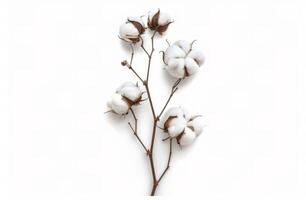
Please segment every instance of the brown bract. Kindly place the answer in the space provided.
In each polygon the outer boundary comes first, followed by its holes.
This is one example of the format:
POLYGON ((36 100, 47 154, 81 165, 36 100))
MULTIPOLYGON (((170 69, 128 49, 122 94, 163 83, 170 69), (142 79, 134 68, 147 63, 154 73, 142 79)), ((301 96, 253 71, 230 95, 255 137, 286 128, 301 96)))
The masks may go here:
POLYGON ((136 21, 132 20, 129 20, 128 18, 128 22, 132 23, 138 31, 140 36, 142 34, 143 34, 145 30, 145 29, 142 25, 142 24, 136 21))
POLYGON ((150 29, 156 31, 160 34, 161 34, 167 30, 169 25, 173 22, 170 22, 164 25, 161 25, 158 23, 160 15, 160 10, 158 10, 158 12, 153 15, 155 16, 153 16, 151 21, 149 16, 148 19, 148 20, 147 24, 150 29))

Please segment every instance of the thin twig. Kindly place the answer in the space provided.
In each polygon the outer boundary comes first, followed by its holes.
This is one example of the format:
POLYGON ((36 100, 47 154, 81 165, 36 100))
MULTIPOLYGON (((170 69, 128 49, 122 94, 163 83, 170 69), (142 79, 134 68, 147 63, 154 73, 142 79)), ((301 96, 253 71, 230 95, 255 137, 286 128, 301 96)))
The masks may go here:
POLYGON ((132 64, 134 56, 134 48, 132 44, 131 43, 131 47, 132 51, 129 65, 132 66, 132 64))
POLYGON ((160 118, 165 110, 171 99, 174 94, 178 89, 178 86, 183 79, 182 80, 181 78, 177 80, 172 87, 170 95, 167 100, 163 108, 158 116, 158 118, 160 118))
POLYGON ((132 126, 130 122, 128 122, 128 124, 131 129, 132 130, 134 135, 140 143, 144 149, 146 153, 148 153, 148 149, 146 147, 143 142, 138 135, 138 131, 137 124, 138 120, 132 108, 130 108, 130 110, 133 116, 134 120, 134 129, 132 126))
POLYGON ((167 165, 160 177, 157 182, 158 183, 160 182, 168 170, 169 170, 170 166, 171 159, 172 155, 172 139, 170 139, 169 144, 169 153, 167 165))
POLYGON ((134 55, 134 48, 132 44, 131 45, 132 52, 131 54, 130 63, 127 63, 127 61, 123 61, 125 62, 124 65, 125 65, 136 75, 139 80, 143 83, 144 81, 141 77, 135 70, 132 66, 134 55))
POLYGON ((157 32, 158 26, 151 37, 151 52, 149 56, 148 66, 146 80, 148 83, 149 79, 150 71, 152 56, 154 52, 155 48, 154 50, 154 38, 157 32))
POLYGON ((139 37, 141 40, 141 47, 147 55, 147 56, 151 56, 150 55, 146 49, 145 49, 144 45, 144 41, 142 37, 141 36, 139 37))

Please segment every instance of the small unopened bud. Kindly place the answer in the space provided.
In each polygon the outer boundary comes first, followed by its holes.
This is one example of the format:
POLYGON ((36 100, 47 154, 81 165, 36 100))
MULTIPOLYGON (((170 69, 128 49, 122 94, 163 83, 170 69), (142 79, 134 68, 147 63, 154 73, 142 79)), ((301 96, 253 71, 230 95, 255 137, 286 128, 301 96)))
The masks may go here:
POLYGON ((125 60, 121 62, 122 67, 123 66, 127 66, 128 64, 127 60, 125 60))

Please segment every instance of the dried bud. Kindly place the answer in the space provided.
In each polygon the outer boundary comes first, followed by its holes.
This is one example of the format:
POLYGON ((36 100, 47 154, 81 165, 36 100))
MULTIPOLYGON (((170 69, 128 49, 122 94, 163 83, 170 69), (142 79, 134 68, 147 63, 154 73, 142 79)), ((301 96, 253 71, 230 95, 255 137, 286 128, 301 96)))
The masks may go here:
POLYGON ((182 40, 179 40, 169 47, 167 49, 164 54, 163 60, 166 65, 166 69, 168 73, 172 76, 176 78, 184 78, 196 73, 201 65, 204 63, 204 55, 199 51, 195 49, 192 49, 192 44, 182 40))
POLYGON ((125 60, 121 62, 121 65, 124 66, 128 65, 128 64, 127 60, 125 60))
POLYGON ((169 24, 173 23, 172 22, 170 16, 167 14, 162 12, 161 13, 159 9, 157 12, 149 12, 148 20, 147 24, 150 29, 155 31, 155 30, 160 34, 164 33, 168 28, 169 24))
POLYGON ((142 18, 138 17, 132 17, 128 18, 126 23, 122 24, 120 27, 119 33, 119 37, 123 40, 130 43, 135 43, 140 41, 140 35, 144 33, 145 30, 143 20, 142 22, 142 18))
POLYGON ((124 83, 117 89, 115 94, 113 95, 111 99, 107 104, 111 111, 120 115, 124 115, 128 113, 129 109, 134 105, 139 104, 142 98, 143 91, 138 84, 135 84, 131 82, 127 82, 125 83, 124 83))
POLYGON ((183 145, 183 146, 191 144, 195 139, 198 135, 200 135, 203 130, 203 126, 202 117, 200 116, 190 116, 185 110, 180 107, 173 107, 168 110, 165 114, 164 126, 164 130, 168 133, 171 138, 176 138, 178 144, 183 145))

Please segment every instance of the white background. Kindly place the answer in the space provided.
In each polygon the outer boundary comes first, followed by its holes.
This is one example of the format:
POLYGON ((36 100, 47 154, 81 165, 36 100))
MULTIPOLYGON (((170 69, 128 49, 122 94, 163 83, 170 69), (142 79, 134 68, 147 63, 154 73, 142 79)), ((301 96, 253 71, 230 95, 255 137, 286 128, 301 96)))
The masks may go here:
MULTIPOLYGON (((120 83, 127 80, 137 81, 129 71, 120 66, 121 60, 130 58, 127 49, 117 38, 119 25, 124 22, 127 16, 147 14, 150 9, 159 8, 169 13, 175 21, 170 27, 167 35, 157 41, 157 51, 166 49, 165 37, 172 42, 178 39, 197 40, 196 47, 201 48, 206 56, 206 63, 195 77, 187 81, 172 100, 172 105, 182 105, 195 114, 204 114, 206 129, 191 148, 183 149, 175 148, 171 168, 158 190, 159 195, 209 199, 306 199, 306 109, 305 105, 306 73, 306 8, 302 1, 286 0, 241 0, 172 1, 107 1, 95 0, 81 1, 71 0, 17 1, 11 0, 0 2, 0 86, 1 90, 0 151, 0 199, 45 199, 74 199, 105 199, 115 196, 139 196, 148 194, 151 184, 148 160, 128 128, 127 123, 131 117, 121 119, 110 114, 103 114, 107 109, 105 103, 120 83)), ((166 99, 172 81, 163 69, 160 54, 156 53, 153 61, 151 87, 153 99, 158 111, 166 99)), ((140 133, 148 145, 151 126, 148 102, 136 108, 141 124, 140 133)), ((159 131, 156 158, 159 173, 166 164, 167 144, 159 141, 166 135, 159 131)), ((138 50, 134 60, 137 70, 144 74, 146 59, 138 50)))

